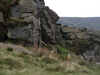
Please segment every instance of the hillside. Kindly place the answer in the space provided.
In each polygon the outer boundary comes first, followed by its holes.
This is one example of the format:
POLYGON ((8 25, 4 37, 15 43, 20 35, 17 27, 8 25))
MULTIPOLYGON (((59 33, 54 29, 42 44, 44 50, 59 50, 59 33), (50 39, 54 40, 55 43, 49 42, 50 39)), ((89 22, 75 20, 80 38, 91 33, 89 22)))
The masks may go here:
POLYGON ((77 17, 61 17, 58 22, 59 23, 65 25, 79 27, 85 27, 89 29, 100 30, 100 17, 89 17, 85 18, 77 17))
POLYGON ((71 26, 72 25, 80 27, 81 26, 88 26, 90 27, 95 26, 92 28, 98 28, 100 20, 98 19, 94 20, 94 19, 77 18, 73 19, 74 18, 68 18, 66 22, 65 18, 61 18, 61 24, 57 24, 58 19, 59 21, 59 16, 52 10, 47 6, 45 4, 44 0, 0 0, 0 75, 99 75, 100 73, 100 34, 92 32, 88 32, 88 29, 84 28, 83 29, 65 26, 63 28, 62 26, 62 22, 63 22, 67 25, 71 26))
POLYGON ((31 52, 31 48, 29 48, 23 47, 19 45, 15 45, 10 43, 0 43, 0 75, 67 75, 65 74, 70 75, 99 75, 100 73, 99 68, 100 70, 100 66, 99 65, 95 66, 97 65, 87 64, 87 65, 81 60, 80 62, 80 58, 74 55, 72 57, 71 61, 67 63, 67 61, 63 61, 60 59, 54 59, 54 57, 52 53, 46 54, 41 55, 41 53, 34 52, 34 53, 31 52))

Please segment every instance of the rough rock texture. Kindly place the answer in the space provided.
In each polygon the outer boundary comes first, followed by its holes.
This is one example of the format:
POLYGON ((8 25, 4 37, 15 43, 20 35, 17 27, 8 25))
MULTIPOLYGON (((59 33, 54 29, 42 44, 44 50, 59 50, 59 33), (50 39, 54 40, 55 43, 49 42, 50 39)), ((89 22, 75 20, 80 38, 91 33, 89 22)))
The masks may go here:
POLYGON ((66 40, 66 44, 67 48, 69 48, 76 53, 83 56, 84 58, 85 59, 89 61, 90 62, 100 62, 100 33, 99 35, 100 31, 95 31, 91 30, 93 31, 88 30, 85 28, 80 28, 82 29, 75 27, 65 27, 64 26, 63 31, 64 36, 63 36, 66 40))
POLYGON ((7 33, 6 31, 8 38, 13 39, 17 39, 27 41, 34 44, 34 47, 40 47, 38 46, 42 43, 40 42, 43 41, 46 43, 50 43, 54 44, 57 43, 57 39, 58 41, 61 37, 61 31, 60 33, 61 26, 56 24, 56 22, 59 18, 55 12, 54 12, 46 6, 45 7, 45 3, 44 0, 14 0, 14 2, 9 2, 11 3, 7 5, 10 7, 6 10, 7 9, 4 9, 8 12, 4 13, 2 6, 3 0, 2 0, 0 4, 1 6, 0 5, 1 11, 1 13, 3 13, 0 17, 0 21, 3 20, 2 23, 6 23, 7 33), (6 14, 6 18, 5 16, 6 14), (4 21, 3 19, 4 17, 4 21))
POLYGON ((4 25, 4 20, 3 15, 0 11, 0 41, 3 41, 7 39, 6 33, 7 35, 7 29, 5 23, 4 25))

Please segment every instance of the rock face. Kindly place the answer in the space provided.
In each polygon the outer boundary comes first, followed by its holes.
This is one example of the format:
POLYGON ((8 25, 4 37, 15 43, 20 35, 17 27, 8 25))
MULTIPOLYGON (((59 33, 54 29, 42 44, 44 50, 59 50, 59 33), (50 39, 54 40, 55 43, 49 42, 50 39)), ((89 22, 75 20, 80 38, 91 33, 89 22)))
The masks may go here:
POLYGON ((99 62, 100 64, 100 33, 99 35, 100 31, 95 31, 91 30, 93 31, 88 30, 85 28, 80 28, 82 29, 75 27, 65 27, 64 26, 63 31, 64 36, 63 36, 66 40, 66 45, 69 49, 70 47, 70 50, 74 51, 76 54, 81 55, 85 58, 83 59, 85 59, 90 62, 99 62))
MULTIPOLYGON (((6 31, 8 38, 13 39, 17 39, 27 41, 34 44, 34 47, 39 47, 39 46, 42 40, 43 41, 46 43, 52 43, 54 44, 58 42, 56 41, 62 37, 57 37, 61 34, 60 29, 61 28, 60 25, 57 25, 56 22, 59 18, 55 12, 54 12, 46 6, 45 7, 45 3, 44 0, 13 0, 15 1, 10 4, 9 5, 9 10, 6 14, 10 13, 9 15, 11 16, 4 17, 5 13, 4 12, 0 17, 0 21, 4 19, 3 18, 7 20, 2 21, 2 23, 6 23, 7 33, 6 31)), ((0 7, 0 8, 4 9, 1 6, 0 7)), ((2 5, 2 1, 0 4, 2 5)), ((2 14, 2 9, 1 12, 2 14)), ((1 22, 0 24, 1 26, 1 22)))

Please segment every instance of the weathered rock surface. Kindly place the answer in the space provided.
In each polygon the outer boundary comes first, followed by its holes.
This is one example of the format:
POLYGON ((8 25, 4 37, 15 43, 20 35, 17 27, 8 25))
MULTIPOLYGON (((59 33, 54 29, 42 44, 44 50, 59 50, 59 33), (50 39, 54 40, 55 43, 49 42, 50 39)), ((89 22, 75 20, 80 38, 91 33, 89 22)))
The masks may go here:
MULTIPOLYGON (((46 43, 57 43, 57 40, 61 38, 61 37, 60 33, 61 35, 60 29, 61 29, 60 25, 57 25, 56 22, 59 18, 56 13, 51 10, 51 9, 46 6, 45 7, 45 3, 44 0, 13 0, 15 1, 10 4, 9 5, 9 12, 8 9, 6 13, 2 12, 4 10, 1 10, 1 13, 3 13, 0 17, 0 21, 4 20, 2 19, 4 18, 5 20, 1 23, 6 23, 7 30, 6 35, 7 33, 8 38, 13 39, 17 39, 27 41, 34 44, 34 47, 38 47, 40 45, 41 41, 44 41, 46 43), (3 15, 7 14, 11 15, 9 16, 3 17, 5 16, 3 15)), ((5 9, 1 7, 2 5, 2 1, 0 4, 1 4, 0 8, 3 9, 5 9)))

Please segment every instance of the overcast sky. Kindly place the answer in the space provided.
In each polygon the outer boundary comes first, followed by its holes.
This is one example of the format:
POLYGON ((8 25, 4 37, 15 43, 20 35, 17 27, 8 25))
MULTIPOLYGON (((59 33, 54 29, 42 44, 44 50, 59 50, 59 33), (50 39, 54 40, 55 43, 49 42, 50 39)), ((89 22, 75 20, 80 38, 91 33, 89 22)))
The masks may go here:
POLYGON ((100 0, 45 0, 46 4, 47 5, 56 12, 59 16, 74 17, 100 17, 100 0))

